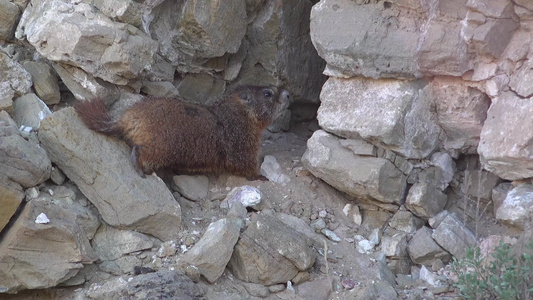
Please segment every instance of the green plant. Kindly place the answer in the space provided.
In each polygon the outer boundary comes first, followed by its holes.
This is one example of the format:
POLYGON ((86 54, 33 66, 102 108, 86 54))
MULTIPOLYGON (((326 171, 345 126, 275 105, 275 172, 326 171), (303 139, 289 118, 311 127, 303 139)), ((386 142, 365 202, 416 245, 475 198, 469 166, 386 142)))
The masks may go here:
POLYGON ((452 265, 452 271, 458 275, 458 281, 455 285, 460 291, 462 296, 468 299, 530 299, 533 294, 533 251, 533 239, 520 254, 516 254, 513 247, 502 242, 497 246, 492 254, 492 259, 486 261, 481 255, 479 247, 468 249, 465 258, 458 260, 454 258, 452 265))

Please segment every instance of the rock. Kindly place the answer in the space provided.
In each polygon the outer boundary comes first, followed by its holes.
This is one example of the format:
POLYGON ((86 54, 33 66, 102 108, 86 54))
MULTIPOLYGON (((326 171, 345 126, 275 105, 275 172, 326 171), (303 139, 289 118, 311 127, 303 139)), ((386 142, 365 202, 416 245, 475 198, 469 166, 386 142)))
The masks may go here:
POLYGON ((330 240, 334 242, 340 242, 341 240, 341 238, 335 233, 331 230, 324 228, 319 231, 330 240))
POLYGON ((432 232, 430 228, 426 227, 422 227, 415 233, 409 242, 407 249, 409 256, 414 263, 429 266, 436 260, 439 259, 444 262, 448 262, 451 258, 450 254, 443 249, 435 242, 431 236, 432 232))
POLYGON ((464 193, 474 199, 491 199, 491 192, 501 180, 499 177, 492 173, 482 170, 466 170, 464 176, 464 193))
POLYGON ((432 234, 433 239, 444 249, 458 259, 464 258, 466 254, 467 249, 476 245, 476 240, 475 236, 458 218, 455 214, 449 214, 437 227, 432 234))
POLYGON ((252 296, 255 297, 266 298, 270 293, 269 288, 265 286, 260 284, 250 283, 243 283, 243 285, 248 293, 252 296))
POLYGON ((179 97, 179 92, 172 82, 164 81, 143 81, 143 86, 141 89, 142 92, 148 95, 159 97, 164 97, 175 98, 179 97))
POLYGON ((74 276, 86 264, 90 264, 98 258, 91 247, 83 229, 76 223, 76 214, 49 199, 34 199, 25 206, 20 215, 6 234, 0 245, 0 291, 11 293, 26 289, 50 288, 74 276), (36 223, 36 217, 43 212, 51 222, 44 224, 36 223))
POLYGON ((512 180, 533 177, 533 163, 530 158, 528 149, 533 133, 527 129, 533 127, 533 121, 529 117, 533 111, 533 101, 521 98, 510 92, 505 92, 493 100, 492 104, 488 111, 488 115, 482 130, 478 152, 484 169, 495 174, 504 179, 512 180))
POLYGON ((122 277, 118 277, 107 281, 103 284, 97 283, 92 284, 89 289, 81 289, 76 291, 76 299, 92 299, 96 300, 117 299, 129 299, 133 300, 150 299, 178 299, 189 300, 204 299, 204 293, 186 276, 178 272, 167 270, 162 270, 158 272, 138 275, 126 280, 122 277))
POLYGON ((49 65, 45 63, 41 62, 28 61, 23 63, 23 66, 31 75, 35 92, 39 98, 43 100, 47 105, 51 105, 59 103, 60 99, 60 92, 59 87, 58 80, 55 73, 49 65))
MULTIPOLYGON (((411 78, 420 76, 416 62, 417 46, 419 42, 419 29, 412 20, 406 20, 399 6, 394 3, 387 7, 379 3, 366 3, 362 6, 356 2, 345 2, 337 0, 325 0, 314 6, 311 12, 311 38, 319 54, 327 63, 325 74, 329 76, 340 77, 346 77, 361 76, 375 78, 411 78), (339 25, 343 28, 358 28, 358 30, 339 30, 339 25), (400 21, 404 26, 393 26, 400 21)), ((410 5, 404 3, 406 10, 411 12, 410 5)), ((414 3, 412 9, 419 9, 420 5, 414 3)), ((407 11, 405 15, 411 15, 407 11)))
POLYGON ((492 190, 491 195, 492 195, 491 199, 493 203, 494 211, 494 216, 496 216, 496 213, 498 209, 503 203, 507 196, 510 190, 513 188, 512 183, 508 182, 502 182, 494 188, 492 190))
POLYGON ((243 281, 268 285, 287 282, 297 275, 299 271, 304 271, 311 267, 315 261, 315 255, 313 251, 310 247, 310 241, 293 229, 278 220, 274 217, 260 214, 253 214, 251 218, 251 223, 241 235, 240 239, 237 243, 228 265, 235 276, 243 281))
POLYGON ((456 165, 452 157, 447 153, 441 152, 437 152, 431 155, 431 161, 439 170, 441 175, 440 177, 441 181, 439 186, 441 190, 445 190, 449 184, 452 180, 457 170, 456 165))
POLYGON ((78 67, 95 76, 116 84, 126 84, 132 79, 147 71, 154 61, 154 57, 158 44, 141 31, 133 26, 125 23, 116 23, 100 12, 94 12, 92 6, 86 3, 76 3, 60 0, 46 0, 44 1, 32 1, 23 14, 15 35, 19 40, 26 39, 44 57, 52 61, 62 62, 78 67))
POLYGON ((0 40, 9 40, 13 38, 15 27, 20 14, 20 11, 16 4, 10 1, 6 0, 0 0, 0 40))
POLYGON ((107 16, 118 21, 130 24, 136 27, 141 27, 142 23, 141 18, 141 4, 137 2, 130 0, 120 0, 112 2, 101 0, 97 0, 90 2, 94 5, 103 13, 107 16))
MULTIPOLYGON (((290 2, 276 0, 263 2, 258 9, 257 15, 250 24, 241 48, 246 47, 247 52, 243 59, 239 76, 242 82, 246 84, 277 84, 283 81, 285 88, 291 93, 291 103, 297 102, 318 103, 320 90, 326 78, 322 73, 325 63, 318 55, 313 46, 309 32, 309 18, 312 6, 312 1, 302 1, 290 2)), ((239 66, 235 61, 233 69, 239 66)), ((247 7, 249 7, 250 1, 247 1, 247 7)))
POLYGON ((307 142, 307 150, 302 158, 302 164, 316 176, 322 179, 334 187, 355 197, 367 198, 385 203, 393 203, 398 204, 401 202, 406 185, 406 176, 399 171, 393 164, 386 159, 355 155, 352 151, 341 146, 339 139, 324 131, 318 129, 307 142), (357 166, 357 168, 350 167, 357 166))
POLYGON ((245 186, 236 187, 231 190, 223 201, 221 202, 220 207, 228 209, 232 207, 236 203, 241 203, 245 207, 251 207, 253 208, 258 206, 261 202, 262 195, 260 191, 256 188, 252 186, 245 185, 245 186))
POLYGON ((398 299, 397 293, 391 284, 385 281, 377 282, 365 286, 358 291, 354 298, 355 299, 365 299, 386 300, 391 300, 398 299))
POLYGON ((15 182, 26 188, 35 186, 50 178, 51 167, 51 163, 45 150, 33 142, 25 139, 20 135, 13 121, 9 116, 5 116, 6 122, 0 120, 0 174, 7 176, 10 180, 15 182))
POLYGON ((315 300, 330 299, 331 294, 333 290, 332 289, 333 284, 330 278, 324 278, 306 282, 305 282, 297 286, 297 291, 298 289, 297 295, 303 299, 315 300))
POLYGON ((343 209, 343 213, 352 221, 357 225, 361 225, 362 223, 362 215, 360 211, 358 206, 349 203, 345 205, 343 209))
POLYGON ((222 56, 228 53, 236 53, 246 32, 246 4, 244 0, 234 1, 230 3, 210 3, 202 1, 194 0, 183 2, 164 2, 156 7, 152 11, 153 20, 150 25, 150 30, 154 38, 160 42, 159 50, 162 55, 182 72, 190 72, 195 66, 195 62, 222 56))
POLYGON ((469 5, 470 10, 478 11, 490 18, 486 18, 485 22, 481 24, 475 20, 471 21, 467 19, 466 25, 463 29, 462 34, 468 45, 468 50, 473 53, 477 53, 478 56, 485 54, 489 55, 495 58, 499 58, 503 53, 509 43, 514 32, 519 26, 518 21, 512 7, 513 5, 510 0, 504 0, 495 5, 487 5, 485 1, 469 1, 469 5), (506 8, 489 11, 492 8, 497 5, 506 8))
POLYGON ((453 151, 458 151, 462 153, 475 154, 477 149, 482 128, 487 115, 487 111, 490 105, 490 99, 482 92, 474 88, 468 86, 461 80, 437 77, 424 89, 430 98, 434 99, 435 103, 438 123, 442 128, 445 135, 444 148, 453 151))
POLYGON ((381 252, 390 258, 400 259, 407 256, 407 233, 391 229, 387 229, 384 233, 381 240, 381 252))
POLYGON ((178 258, 177 265, 184 267, 191 265, 197 268, 202 276, 206 278, 208 282, 213 283, 222 275, 232 255, 234 247, 239 237, 241 227, 243 226, 243 220, 239 218, 229 217, 218 220, 217 222, 211 223, 202 237, 190 250, 178 258))
POLYGON ((528 80, 533 80, 533 72, 530 71, 533 69, 533 64, 528 59, 517 72, 512 75, 510 79, 509 86, 511 90, 516 92, 519 96, 527 98, 533 96, 533 89, 526 83, 530 81, 528 80))
POLYGON ((425 281, 433 286, 438 286, 439 284, 439 279, 437 275, 430 270, 424 266, 422 266, 420 270, 420 273, 419 278, 425 281))
POLYGON ((377 155, 377 147, 361 139, 347 139, 345 140, 341 140, 340 142, 342 146, 349 149, 355 153, 353 154, 364 156, 369 156, 376 157, 377 155))
POLYGON ((43 121, 39 134, 39 139, 52 160, 79 188, 88 199, 96 206, 104 221, 111 226, 134 230, 151 235, 163 240, 170 240, 178 237, 181 224, 181 208, 165 185, 158 177, 152 176, 141 178, 134 170, 129 159, 130 151, 123 143, 116 140, 91 131, 82 124, 71 107, 58 111, 43 121))
POLYGON ((348 79, 332 78, 324 84, 320 97, 321 101, 317 118, 321 127, 328 132, 347 138, 363 139, 400 154, 405 157, 418 159, 426 157, 437 148, 441 132, 435 113, 435 104, 428 94, 423 92, 424 82, 420 81, 380 80, 375 80, 358 77, 348 79))
POLYGON ((423 226, 424 222, 422 219, 418 218, 408 211, 402 211, 400 210, 395 213, 389 222, 390 227, 394 228, 394 229, 408 233, 413 233, 423 226))
POLYGON ((69 90, 78 100, 91 100, 95 98, 102 98, 106 104, 110 104, 119 98, 120 92, 116 86, 108 82, 96 77, 85 71, 79 68, 61 63, 54 63, 53 66, 55 70, 69 90))
POLYGON ((31 75, 17 62, 12 59, 4 52, 0 51, 0 86, 1 98, 3 98, 10 94, 10 101, 15 95, 20 96, 30 92, 32 84, 31 75))
POLYGON ((50 177, 50 178, 55 184, 60 185, 64 183, 66 178, 66 177, 60 169, 52 166, 50 177))
POLYGON ((198 201, 206 198, 208 192, 209 180, 207 176, 201 175, 196 176, 182 175, 177 175, 172 177, 173 188, 177 191, 184 197, 190 200, 194 201, 198 201))
POLYGON ((6 175, 0 173, 0 206, 2 209, 0 212, 0 233, 6 225, 17 210, 23 200, 25 195, 20 185, 8 179, 6 175))
POLYGON ((519 228, 523 230, 527 229, 531 227, 531 215, 533 212, 533 185, 529 184, 522 184, 509 191, 502 204, 496 209, 496 219, 502 222, 519 228))
POLYGON ((434 229, 436 229, 445 218, 449 215, 450 215, 450 212, 446 210, 444 210, 442 211, 433 217, 429 218, 428 222, 430 226, 434 229))
POLYGON ((43 119, 51 115, 51 111, 42 100, 38 98, 34 93, 30 93, 16 99, 13 106, 14 110, 14 119, 19 127, 28 127, 36 130, 40 128, 40 124, 43 119))
POLYGON ((286 175, 282 173, 281 168, 275 157, 270 155, 266 155, 260 169, 260 174, 264 176, 269 179, 269 180, 279 184, 285 184, 289 182, 290 178, 286 175))
POLYGON ((100 260, 105 261, 114 261, 125 255, 135 252, 152 248, 154 243, 146 236, 140 233, 132 231, 116 229, 109 226, 101 226, 92 240, 92 245, 100 260))
POLYGON ((414 184, 410 189, 406 199, 405 205, 407 209, 417 216, 424 219, 428 219, 434 216, 443 210, 447 202, 447 196, 433 185, 423 182, 414 184))

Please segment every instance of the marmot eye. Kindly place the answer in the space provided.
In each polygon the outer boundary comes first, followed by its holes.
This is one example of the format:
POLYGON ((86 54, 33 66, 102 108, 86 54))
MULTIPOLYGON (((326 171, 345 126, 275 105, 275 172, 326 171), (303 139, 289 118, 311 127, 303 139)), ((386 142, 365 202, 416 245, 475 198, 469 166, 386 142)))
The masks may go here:
POLYGON ((265 89, 264 91, 263 89, 264 96, 267 98, 269 98, 273 96, 273 90, 269 89, 265 89))

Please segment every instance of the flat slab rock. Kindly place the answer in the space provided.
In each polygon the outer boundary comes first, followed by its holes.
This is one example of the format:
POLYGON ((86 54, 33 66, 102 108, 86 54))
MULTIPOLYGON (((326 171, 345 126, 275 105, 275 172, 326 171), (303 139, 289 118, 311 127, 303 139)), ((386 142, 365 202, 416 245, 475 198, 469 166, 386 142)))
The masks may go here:
POLYGON ((237 243, 228 265, 236 277, 244 281, 266 285, 270 285, 280 283, 285 283, 293 278, 297 275, 299 271, 304 271, 311 267, 315 261, 315 254, 311 246, 311 241, 273 216, 258 214, 254 214, 251 218, 251 223, 241 235, 240 239, 237 243))
POLYGON ((149 176, 142 178, 135 172, 129 160, 130 151, 126 145, 118 140, 94 132, 85 127, 77 116, 73 108, 68 108, 57 111, 43 121, 39 133, 39 138, 50 158, 79 188, 88 199, 96 206, 104 221, 111 226, 135 230, 165 240, 177 238, 181 224, 181 208, 161 179, 155 176, 149 176))

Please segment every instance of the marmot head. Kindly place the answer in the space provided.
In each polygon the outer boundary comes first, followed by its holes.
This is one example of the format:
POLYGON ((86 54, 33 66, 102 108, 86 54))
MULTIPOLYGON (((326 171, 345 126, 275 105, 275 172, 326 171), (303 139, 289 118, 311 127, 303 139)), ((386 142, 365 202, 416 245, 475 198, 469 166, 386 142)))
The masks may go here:
MULTIPOLYGON (((261 124, 262 128, 268 126, 279 109, 282 105, 280 97, 280 92, 278 88, 273 86, 243 86, 236 88, 234 92, 238 95, 239 101, 245 106, 248 113, 261 124)), ((287 92, 283 91, 283 95, 285 96, 287 92)))

